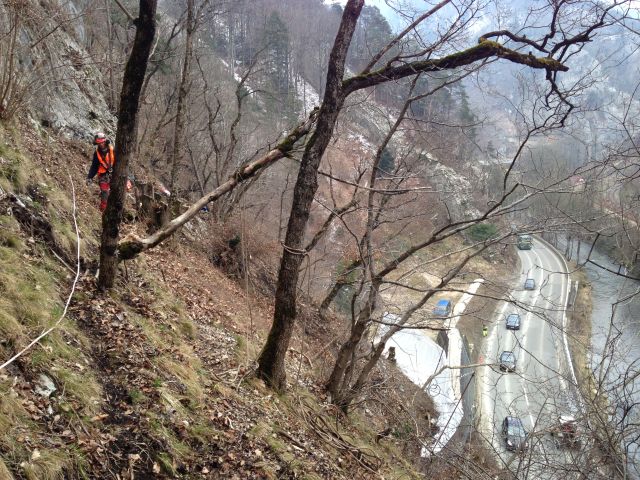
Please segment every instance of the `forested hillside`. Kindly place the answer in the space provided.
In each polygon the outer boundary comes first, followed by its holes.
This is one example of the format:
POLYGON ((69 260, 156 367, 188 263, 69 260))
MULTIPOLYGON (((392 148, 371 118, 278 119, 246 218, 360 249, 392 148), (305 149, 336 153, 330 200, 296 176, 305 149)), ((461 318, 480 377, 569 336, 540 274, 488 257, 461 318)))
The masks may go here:
POLYGON ((553 478, 568 471, 590 478, 615 478, 621 465, 633 464, 634 424, 603 413, 614 401, 593 385, 598 375, 584 372, 589 331, 584 325, 589 300, 575 282, 580 265, 548 267, 537 236, 531 258, 519 250, 526 235, 578 238, 609 248, 629 268, 638 261, 636 81, 625 71, 636 57, 638 17, 635 2, 567 2, 389 1, 385 12, 365 0, 163 0, 5 0, 0 11, 0 480, 83 478, 553 478), (552 418, 569 403, 590 436, 580 455, 560 457, 548 450, 552 418), (516 390, 505 412, 533 418, 528 395, 537 411, 526 432, 530 455, 514 453, 502 425, 501 388, 516 390), (544 326, 500 337, 507 307, 544 326), (551 353, 572 349, 579 358, 545 358, 525 342, 536 336, 539 345, 549 332, 551 353), (507 369, 495 348, 517 351, 524 365, 507 369), (572 335, 564 317, 570 297, 579 334, 572 335), (531 296, 515 283, 542 274, 531 296), (493 408, 480 398, 490 390, 493 408), (580 401, 563 402, 568 391, 580 401))

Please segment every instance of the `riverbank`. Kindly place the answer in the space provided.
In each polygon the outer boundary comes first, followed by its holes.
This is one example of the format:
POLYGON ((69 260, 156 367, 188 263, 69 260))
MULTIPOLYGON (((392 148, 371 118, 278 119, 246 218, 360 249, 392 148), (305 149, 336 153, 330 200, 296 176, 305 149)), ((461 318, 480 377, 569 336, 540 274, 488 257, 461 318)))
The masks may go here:
POLYGON ((592 286, 584 270, 576 269, 575 262, 570 262, 572 287, 570 298, 572 304, 567 306, 567 325, 566 330, 571 358, 581 394, 583 399, 590 398, 594 387, 594 380, 591 368, 590 350, 592 330, 591 320, 592 310, 592 286))
POLYGON ((611 421, 613 417, 624 418, 631 412, 622 413, 624 405, 638 392, 625 378, 636 375, 633 367, 635 355, 628 347, 634 343, 633 321, 629 322, 625 319, 635 318, 632 312, 621 306, 620 300, 629 296, 624 290, 624 281, 616 283, 617 277, 614 273, 618 268, 605 253, 597 250, 589 252, 589 257, 594 257, 597 265, 586 262, 586 250, 560 242, 558 249, 569 253, 576 252, 575 261, 568 262, 571 270, 572 289, 567 310, 567 324, 566 333, 579 389, 581 406, 581 425, 586 437, 591 437, 595 443, 591 452, 592 460, 601 466, 611 477, 620 475, 626 478, 638 478, 636 444, 637 433, 629 428, 635 420, 629 416, 626 423, 611 421), (622 310, 620 317, 615 314, 616 310, 622 310), (581 249, 585 254, 579 255, 581 249))

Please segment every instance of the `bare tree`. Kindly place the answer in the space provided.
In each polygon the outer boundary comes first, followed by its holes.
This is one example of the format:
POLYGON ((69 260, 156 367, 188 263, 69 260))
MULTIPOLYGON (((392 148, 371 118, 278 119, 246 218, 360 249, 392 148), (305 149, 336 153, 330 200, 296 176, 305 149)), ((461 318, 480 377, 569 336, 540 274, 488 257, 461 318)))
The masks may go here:
MULTIPOLYGON (((439 58, 430 57, 466 22, 455 23, 451 31, 432 45, 423 49, 416 55, 427 59, 414 59, 407 54, 393 58, 378 70, 372 70, 384 55, 419 24, 451 2, 443 1, 419 18, 378 53, 360 75, 342 80, 346 55, 356 23, 364 2, 360 0, 352 0, 347 2, 329 62, 325 94, 316 129, 305 150, 296 184, 279 274, 273 325, 259 359, 257 374, 276 390, 286 388, 285 356, 293 330, 296 314, 296 294, 299 270, 304 254, 302 247, 311 204, 317 188, 317 173, 321 158, 333 133, 337 118, 347 96, 356 91, 423 72, 454 69, 492 58, 499 58, 545 71, 550 87, 546 102, 553 103, 553 95, 564 108, 567 116, 573 107, 556 83, 556 73, 569 70, 563 63, 599 28, 607 24, 608 13, 615 5, 592 9, 589 24, 566 31, 557 27, 564 4, 554 5, 551 10, 552 18, 548 32, 537 41, 505 31, 491 32, 481 37, 477 46, 439 58), (546 55, 542 58, 519 52, 489 38, 506 38, 517 47, 527 45, 546 55)), ((466 4, 463 11, 472 7, 466 4)), ((592 4, 585 4, 587 10, 592 4)))
POLYGON ((130 153, 135 151, 137 132, 137 118, 139 98, 145 76, 148 61, 155 33, 157 0, 140 0, 139 9, 139 15, 136 21, 136 35, 130 56, 126 66, 121 93, 118 121, 117 138, 115 153, 116 159, 108 204, 102 219, 102 235, 100 253, 100 269, 98 283, 100 289, 107 289, 113 286, 117 272, 118 260, 117 250, 119 235, 119 229, 124 209, 125 190, 130 153))
POLYGON ((185 49, 180 79, 178 89, 178 94, 176 111, 172 154, 171 155, 171 164, 169 190, 174 192, 175 197, 175 183, 180 159, 183 136, 184 125, 186 112, 185 112, 187 96, 190 86, 190 81, 193 44, 195 31, 197 27, 194 0, 187 0, 185 49))

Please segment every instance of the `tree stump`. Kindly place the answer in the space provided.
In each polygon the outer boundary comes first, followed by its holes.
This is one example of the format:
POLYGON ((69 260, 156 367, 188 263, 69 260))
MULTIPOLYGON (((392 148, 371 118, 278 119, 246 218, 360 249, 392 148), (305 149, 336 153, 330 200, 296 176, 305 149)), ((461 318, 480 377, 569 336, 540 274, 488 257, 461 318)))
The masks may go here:
POLYGON ((165 225, 169 222, 171 218, 171 214, 168 203, 160 201, 156 201, 154 208, 154 214, 152 220, 149 225, 149 229, 152 234, 154 232, 165 225))
POLYGON ((171 212, 169 208, 169 204, 163 194, 157 190, 153 182, 145 183, 140 182, 136 184, 136 201, 139 219, 146 222, 149 233, 153 233, 166 224, 171 219, 171 212))
POLYGON ((136 206, 138 210, 139 219, 150 219, 154 210, 154 188, 153 183, 136 183, 136 206))

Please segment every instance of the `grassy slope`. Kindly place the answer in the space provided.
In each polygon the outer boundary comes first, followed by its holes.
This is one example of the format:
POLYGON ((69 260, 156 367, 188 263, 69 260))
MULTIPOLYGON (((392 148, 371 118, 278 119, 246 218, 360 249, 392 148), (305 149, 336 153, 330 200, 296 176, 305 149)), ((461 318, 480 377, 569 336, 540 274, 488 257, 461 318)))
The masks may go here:
MULTIPOLYGON (((0 373, 0 479, 116 478, 270 478, 415 478, 415 470, 400 453, 401 438, 375 443, 378 421, 357 412, 349 420, 339 419, 323 399, 317 378, 325 338, 305 338, 310 351, 319 350, 319 355, 292 355, 290 379, 294 384, 287 395, 277 396, 251 377, 252 362, 269 322, 270 300, 246 295, 238 285, 211 267, 203 254, 174 242, 129 265, 114 291, 104 295, 96 293, 93 275, 84 274, 75 292, 69 313, 60 327, 27 354, 0 373), (58 389, 49 399, 34 393, 41 374, 49 375, 58 389)), ((25 128, 0 132, 0 188, 32 196, 28 206, 43 214, 52 224, 56 240, 73 258, 74 238, 69 174, 77 187, 82 254, 89 264, 96 256, 98 227, 97 192, 81 187, 90 154, 86 147, 43 136, 25 128)), ((0 358, 2 362, 59 317, 74 274, 51 254, 50 248, 3 211, 0 215, 0 358)), ((388 398, 398 401, 392 387, 388 398)), ((305 347, 296 343, 298 353, 305 347)))

